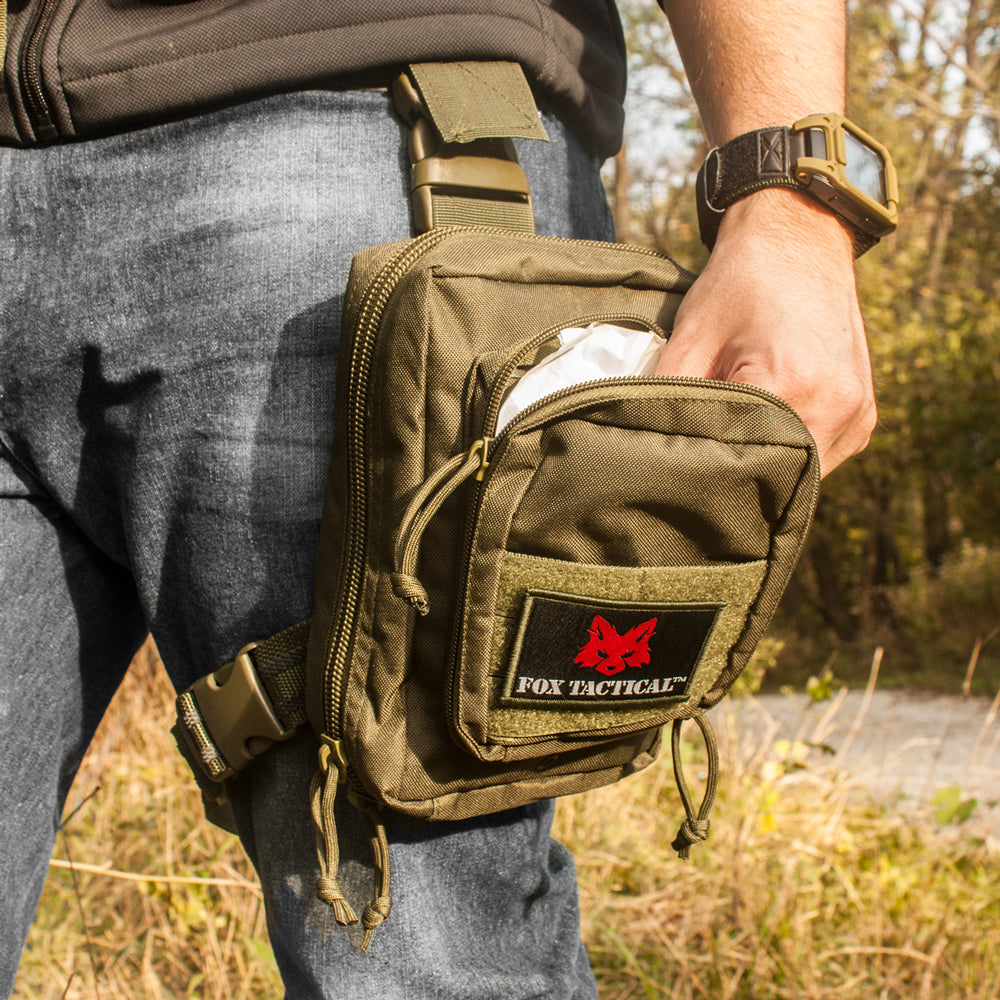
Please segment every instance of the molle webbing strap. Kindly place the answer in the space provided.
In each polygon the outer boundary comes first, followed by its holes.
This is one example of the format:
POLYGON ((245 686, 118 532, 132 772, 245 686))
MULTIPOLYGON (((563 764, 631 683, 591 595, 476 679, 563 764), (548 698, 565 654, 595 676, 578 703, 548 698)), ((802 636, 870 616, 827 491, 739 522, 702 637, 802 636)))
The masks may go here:
POLYGON ((479 226, 534 233, 534 222, 529 186, 512 141, 514 137, 549 141, 522 69, 518 64, 506 62, 413 63, 392 87, 397 109, 413 129, 409 142, 413 217, 417 232, 448 225, 479 226))
POLYGON ((198 681, 177 698, 178 719, 173 731, 182 752, 192 766, 198 779, 220 782, 238 772, 275 742, 287 739, 307 721, 305 705, 305 665, 309 626, 307 620, 241 650, 234 660, 198 681))
MULTIPOLYGON (((2 67, 5 59, 6 51, 6 35, 7 7, 6 0, 0 0, 0 67, 2 67)), ((3 84, 0 84, 1 89, 3 84)))

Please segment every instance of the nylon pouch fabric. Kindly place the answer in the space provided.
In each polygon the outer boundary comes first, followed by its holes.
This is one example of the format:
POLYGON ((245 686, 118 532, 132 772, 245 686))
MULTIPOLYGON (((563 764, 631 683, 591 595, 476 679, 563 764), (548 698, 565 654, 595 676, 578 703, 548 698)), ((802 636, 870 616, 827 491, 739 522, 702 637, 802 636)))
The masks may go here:
POLYGON ((307 660, 307 713, 358 799, 418 817, 455 820, 610 783, 653 762, 665 722, 698 716, 726 693, 759 641, 797 559, 817 501, 819 470, 815 447, 801 420, 776 397, 749 387, 702 380, 643 377, 599 380, 550 394, 495 432, 500 404, 521 375, 549 350, 558 330, 603 320, 668 335, 677 309, 694 276, 649 250, 486 230, 436 229, 411 241, 369 249, 356 257, 347 291, 336 396, 336 432, 317 567, 317 592, 307 660))

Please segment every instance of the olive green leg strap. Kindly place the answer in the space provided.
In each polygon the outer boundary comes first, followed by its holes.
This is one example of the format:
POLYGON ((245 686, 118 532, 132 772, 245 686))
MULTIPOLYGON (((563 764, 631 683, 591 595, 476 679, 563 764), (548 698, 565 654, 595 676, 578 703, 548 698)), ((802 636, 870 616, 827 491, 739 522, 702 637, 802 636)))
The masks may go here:
POLYGON ((243 647, 233 661, 198 681, 178 696, 176 703, 178 717, 173 732, 180 748, 206 792, 204 781, 221 782, 244 768, 274 743, 290 738, 307 720, 305 705, 305 666, 309 627, 308 619, 265 640, 243 647))

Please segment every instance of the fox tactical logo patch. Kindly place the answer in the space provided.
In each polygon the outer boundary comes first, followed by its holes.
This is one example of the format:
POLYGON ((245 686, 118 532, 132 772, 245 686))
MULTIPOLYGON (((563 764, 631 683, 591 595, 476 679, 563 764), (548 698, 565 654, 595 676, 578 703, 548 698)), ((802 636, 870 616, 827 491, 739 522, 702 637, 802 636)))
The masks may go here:
POLYGON ((595 669, 606 676, 612 676, 623 671, 628 667, 639 668, 647 666, 650 661, 649 643, 654 634, 657 621, 655 617, 620 636, 614 626, 597 614, 589 630, 590 638, 575 658, 575 662, 581 666, 595 669))
POLYGON ((529 702, 540 706, 565 707, 573 703, 617 705, 623 702, 681 700, 687 696, 696 669, 722 606, 711 604, 618 602, 546 592, 528 592, 502 695, 507 703, 529 702))

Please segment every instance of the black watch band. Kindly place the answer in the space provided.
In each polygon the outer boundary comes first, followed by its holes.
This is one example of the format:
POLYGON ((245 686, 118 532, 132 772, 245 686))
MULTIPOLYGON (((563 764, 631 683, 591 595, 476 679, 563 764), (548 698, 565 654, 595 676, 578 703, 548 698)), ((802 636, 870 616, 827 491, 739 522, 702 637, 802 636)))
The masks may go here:
MULTIPOLYGON (((727 209, 741 198, 767 188, 786 188, 806 193, 807 189, 796 179, 794 171, 797 159, 806 153, 803 134, 785 126, 758 129, 741 135, 724 145, 711 150, 699 170, 696 183, 698 219, 702 242, 710 249, 714 247, 721 221, 727 209)), ((836 216, 852 234, 855 256, 859 256, 877 243, 879 239, 852 226, 843 218, 836 216)))

